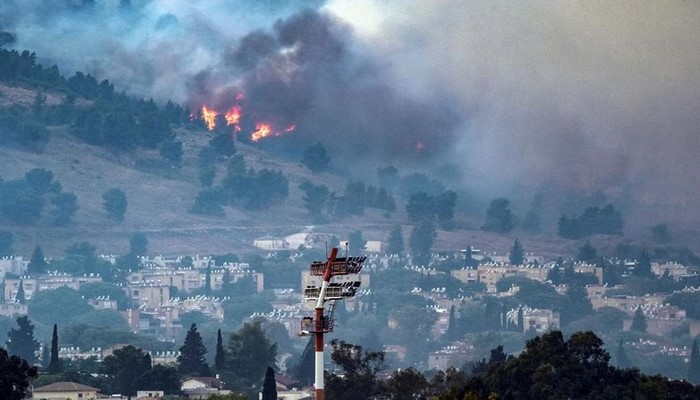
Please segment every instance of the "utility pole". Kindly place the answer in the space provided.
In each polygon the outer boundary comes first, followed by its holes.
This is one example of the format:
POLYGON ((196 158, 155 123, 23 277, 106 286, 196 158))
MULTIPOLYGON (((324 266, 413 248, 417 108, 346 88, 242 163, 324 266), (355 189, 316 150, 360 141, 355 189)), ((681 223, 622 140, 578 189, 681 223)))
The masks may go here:
POLYGON ((301 324, 301 335, 315 334, 315 400, 324 400, 324 333, 332 332, 334 326, 333 313, 336 301, 354 297, 360 285, 360 280, 337 283, 331 282, 334 276, 354 274, 358 274, 361 270, 366 257, 337 257, 338 248, 332 247, 327 261, 313 261, 310 267, 310 276, 321 276, 323 280, 321 286, 307 286, 304 291, 304 301, 316 301, 314 317, 303 317, 301 324), (329 312, 325 314, 325 304, 330 301, 329 312))

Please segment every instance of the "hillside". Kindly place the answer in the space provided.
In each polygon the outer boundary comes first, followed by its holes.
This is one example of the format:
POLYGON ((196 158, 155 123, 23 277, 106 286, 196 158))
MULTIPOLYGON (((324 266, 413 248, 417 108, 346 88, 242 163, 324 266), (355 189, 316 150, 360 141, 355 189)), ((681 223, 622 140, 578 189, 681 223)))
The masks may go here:
MULTIPOLYGON (((303 204, 299 184, 305 180, 328 186, 332 191, 343 192, 347 178, 329 173, 313 174, 300 163, 271 156, 255 144, 237 143, 237 153, 243 155, 249 167, 280 169, 289 180, 289 195, 282 205, 266 211, 256 212, 227 206, 223 218, 197 215, 188 212, 200 188, 198 176, 197 155, 213 136, 204 129, 177 129, 175 133, 183 145, 184 155, 181 169, 176 170, 161 163, 156 150, 138 150, 118 155, 99 147, 87 144, 70 135, 68 126, 50 127, 50 140, 41 153, 34 153, 11 147, 0 147, 3 164, 1 178, 7 180, 21 177, 32 168, 50 169, 65 191, 76 193, 79 209, 69 225, 64 227, 52 226, 45 212, 41 220, 30 226, 5 225, 1 228, 15 233, 15 249, 18 254, 30 254, 36 244, 40 244, 48 256, 61 256, 65 247, 83 240, 95 244, 99 253, 124 253, 128 248, 129 239, 136 231, 147 234, 150 252, 169 254, 217 254, 252 251, 252 239, 266 235, 283 236, 298 232, 312 224, 303 204), (128 206, 124 222, 119 223, 109 220, 103 206, 102 193, 111 188, 119 188, 127 194, 128 206)), ((451 232, 439 231, 434 249, 460 249, 469 245, 488 251, 507 252, 516 236, 525 243, 526 250, 550 257, 566 254, 574 254, 581 243, 547 235, 532 235, 517 231, 505 236, 479 230, 482 218, 456 214, 457 229, 451 232)), ((385 240, 391 228, 398 224, 403 225, 405 241, 410 237, 411 226, 407 222, 404 203, 397 197, 397 211, 388 217, 380 210, 367 208, 364 215, 313 227, 313 231, 334 234, 342 239, 358 228, 367 240, 385 240)), ((36 94, 35 90, 0 85, 0 98, 3 106, 31 107, 36 94)), ((612 251, 623 238, 615 237, 593 237, 594 244, 603 251, 612 251)), ((63 94, 46 92, 47 104, 60 104, 63 100, 63 94)), ((222 179, 224 166, 219 164, 216 179, 222 179)), ((90 104, 86 100, 78 98, 75 104, 90 104)), ((639 234, 635 239, 642 242, 649 239, 639 234)), ((367 177, 369 183, 375 178, 367 177)))

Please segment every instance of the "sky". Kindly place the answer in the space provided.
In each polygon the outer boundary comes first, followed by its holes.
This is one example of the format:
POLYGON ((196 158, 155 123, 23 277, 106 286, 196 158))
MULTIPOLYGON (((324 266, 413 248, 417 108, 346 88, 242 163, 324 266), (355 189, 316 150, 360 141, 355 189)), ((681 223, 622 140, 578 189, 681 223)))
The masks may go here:
POLYGON ((116 1, 99 1, 90 13, 38 0, 9 0, 0 5, 0 29, 17 34, 15 47, 36 50, 42 62, 58 64, 66 76, 76 69, 106 78, 137 94, 175 100, 195 109, 204 102, 227 108, 238 91, 246 94, 246 108, 259 117, 299 126, 294 133, 301 143, 322 142, 345 158, 353 152, 367 154, 366 169, 385 163, 426 171, 452 171, 450 184, 463 185, 487 196, 544 193, 552 187, 590 193, 601 189, 611 199, 633 199, 640 204, 693 207, 700 185, 698 155, 700 151, 700 39, 700 4, 693 2, 615 1, 398 1, 394 0, 266 1, 133 1, 130 13, 119 12, 116 1))

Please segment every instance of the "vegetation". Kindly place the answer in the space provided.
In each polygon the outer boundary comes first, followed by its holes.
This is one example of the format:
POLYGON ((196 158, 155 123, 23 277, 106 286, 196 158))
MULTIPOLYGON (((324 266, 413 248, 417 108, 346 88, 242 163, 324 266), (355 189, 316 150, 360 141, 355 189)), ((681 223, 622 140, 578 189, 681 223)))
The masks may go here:
POLYGON ((558 225, 558 234, 564 238, 577 239, 589 236, 593 234, 606 234, 610 235, 621 234, 624 225, 622 215, 611 203, 602 208, 596 207, 586 208, 582 215, 569 217, 562 215, 559 220, 558 225))
POLYGON ((15 355, 10 356, 4 348, 0 347, 0 398, 11 400, 20 400, 24 399, 30 386, 31 380, 37 377, 37 367, 30 365, 27 360, 15 355))
POLYGON ((38 358, 38 353, 40 348, 40 344, 34 337, 34 326, 29 319, 28 316, 21 316, 16 319, 17 329, 13 328, 8 332, 7 351, 11 354, 19 357, 27 361, 30 365, 34 365, 38 358))
POLYGON ((187 333, 184 344, 180 348, 180 354, 177 359, 179 372, 185 375, 194 376, 209 376, 209 368, 206 362, 205 356, 207 351, 203 343, 202 338, 197 329, 196 324, 193 323, 187 333))

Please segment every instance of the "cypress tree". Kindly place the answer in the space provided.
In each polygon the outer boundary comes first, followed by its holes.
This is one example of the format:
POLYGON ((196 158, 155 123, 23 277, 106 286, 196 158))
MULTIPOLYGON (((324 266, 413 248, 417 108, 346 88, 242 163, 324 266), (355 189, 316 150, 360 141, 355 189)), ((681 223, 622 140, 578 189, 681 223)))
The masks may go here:
POLYGON ((29 263, 27 269, 27 273, 30 275, 38 275, 44 273, 46 269, 47 264, 44 256, 41 247, 37 244, 32 255, 29 263))
POLYGON ((221 330, 218 328, 217 335, 217 340, 215 358, 214 362, 215 362, 214 368, 217 373, 225 369, 225 350, 223 346, 221 330))
POLYGON ((16 302, 20 304, 25 304, 26 302, 25 293, 23 283, 21 279, 16 296, 16 302))
POLYGON ((509 258, 510 263, 514 265, 519 265, 523 264, 524 260, 524 251, 522 246, 518 239, 516 238, 510 253, 509 258))
POLYGON ((517 328, 519 332, 525 332, 524 323, 524 316, 523 307, 519 306, 518 310, 517 319, 517 328))
POLYGON ((448 322, 448 326, 446 331, 445 334, 445 339, 450 340, 455 340, 456 333, 456 329, 455 308, 453 304, 450 308, 449 318, 448 322))
POLYGON ((58 353, 58 343, 57 324, 54 324, 53 331, 51 346, 50 361, 48 367, 49 373, 54 374, 60 372, 60 361, 58 353))
POLYGON ((630 326, 630 330, 635 331, 642 332, 646 332, 647 328, 647 324, 646 319, 640 307, 638 307, 633 318, 632 323, 630 326))
POLYGON ((618 345, 616 355, 616 363, 618 368, 630 368, 631 366, 631 361, 628 356, 627 356, 623 346, 623 341, 621 338, 618 343, 618 345))
POLYGON ((688 381, 693 384, 697 385, 700 384, 700 350, 698 346, 698 341, 697 336, 694 341, 691 353, 689 366, 688 373, 688 381))
POLYGON ((204 289, 206 297, 211 295, 211 267, 207 264, 205 279, 205 285, 204 289))
POLYGON ((278 398, 277 395, 275 375, 274 369, 269 366, 267 368, 263 385, 262 396, 262 400, 275 400, 278 398))

